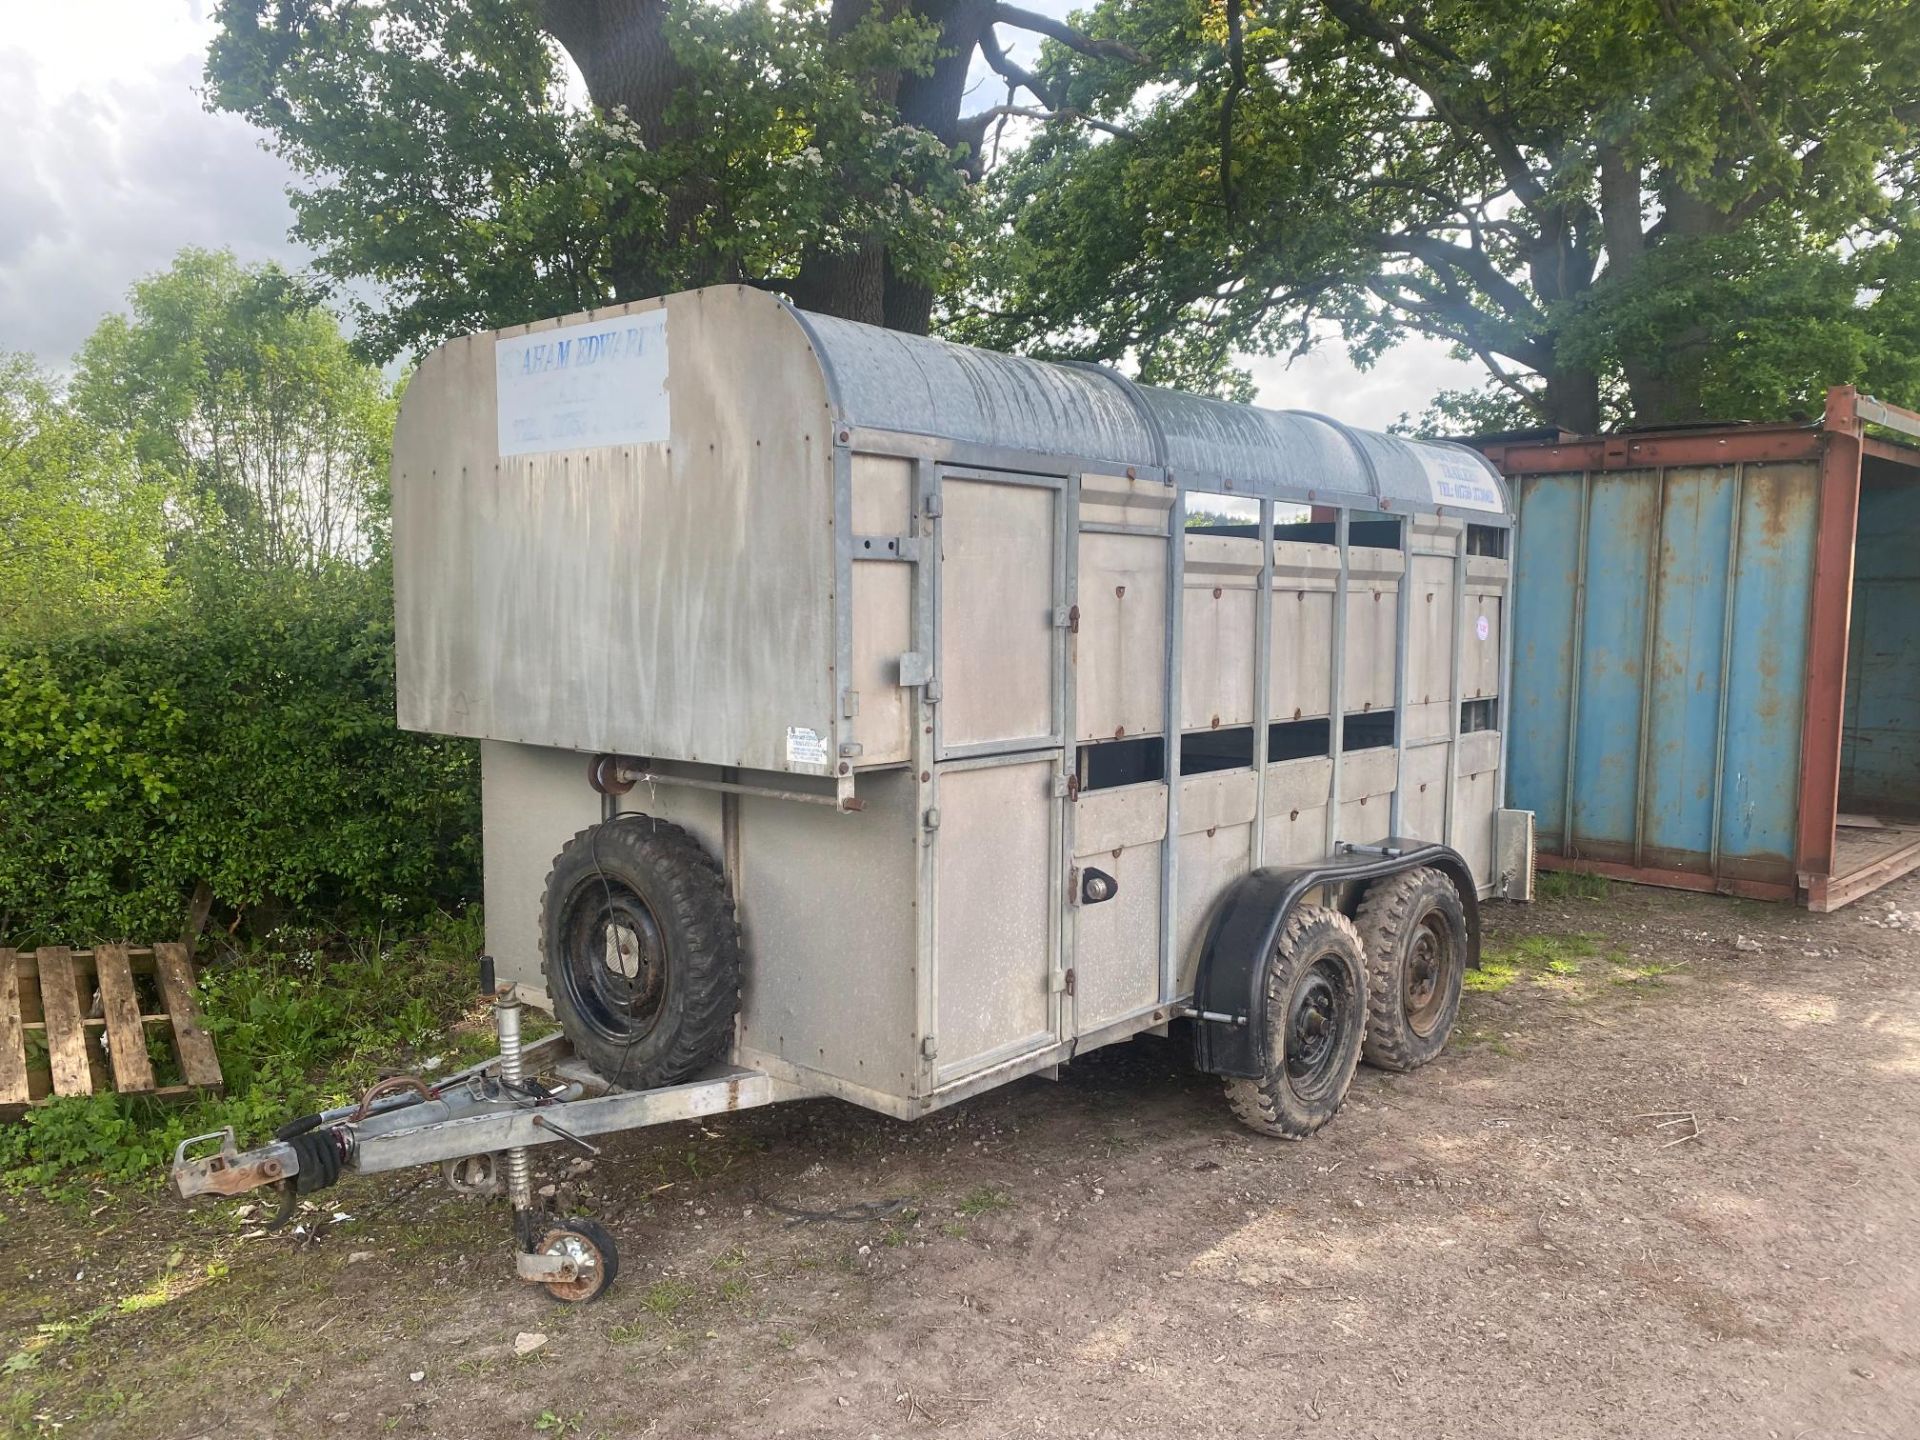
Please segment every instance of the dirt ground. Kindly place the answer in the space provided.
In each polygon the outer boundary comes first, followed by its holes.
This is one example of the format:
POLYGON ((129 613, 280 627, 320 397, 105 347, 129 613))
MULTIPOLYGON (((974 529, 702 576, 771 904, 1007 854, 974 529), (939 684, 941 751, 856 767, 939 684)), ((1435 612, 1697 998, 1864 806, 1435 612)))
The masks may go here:
POLYGON ((1287 1145, 1242 1131, 1175 1041, 1141 1041, 1083 1057, 1056 1082, 1026 1081, 909 1126, 825 1100, 627 1137, 573 1183, 620 1241, 621 1282, 597 1305, 563 1308, 508 1279, 506 1213, 407 1174, 348 1184, 326 1194, 305 1235, 253 1237, 231 1203, 187 1210, 156 1196, 96 1195, 87 1205, 0 1201, 0 1414, 19 1435, 786 1436, 1398 1436, 1445 1437, 1920 1437, 1920 876, 1835 916, 1633 888, 1488 913, 1493 955, 1447 1055, 1408 1078, 1363 1069, 1341 1116, 1313 1142, 1287 1145), (862 1219, 797 1222, 780 1210, 866 1205, 862 1219), (516 1357, 521 1334, 547 1341, 516 1357))

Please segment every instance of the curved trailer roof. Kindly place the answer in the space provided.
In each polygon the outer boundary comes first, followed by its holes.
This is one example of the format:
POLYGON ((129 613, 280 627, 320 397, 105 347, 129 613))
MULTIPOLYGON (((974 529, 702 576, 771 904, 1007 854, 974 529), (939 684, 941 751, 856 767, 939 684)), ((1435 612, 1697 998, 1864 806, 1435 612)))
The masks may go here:
POLYGON ((1370 499, 1392 509, 1454 508, 1485 512, 1496 525, 1511 513, 1508 492, 1500 472, 1475 449, 1354 429, 1332 418, 1304 411, 1275 411, 1138 384, 1105 367, 1081 363, 1047 363, 791 309, 815 348, 839 417, 851 425, 1003 448, 1157 467, 1185 486, 1288 499, 1370 499))

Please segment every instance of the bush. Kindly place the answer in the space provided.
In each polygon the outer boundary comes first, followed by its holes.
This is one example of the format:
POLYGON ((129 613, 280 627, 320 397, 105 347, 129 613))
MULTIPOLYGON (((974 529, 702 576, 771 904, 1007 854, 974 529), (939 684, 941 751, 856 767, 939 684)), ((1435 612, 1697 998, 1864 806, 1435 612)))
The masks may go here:
POLYGON ((235 918, 298 916, 347 928, 425 914, 436 905, 457 905, 478 889, 478 755, 472 743, 396 729, 391 598, 384 571, 378 566, 297 577, 197 576, 181 598, 139 624, 0 649, 0 938, 13 945, 164 938, 179 931, 189 894, 200 884, 235 918))

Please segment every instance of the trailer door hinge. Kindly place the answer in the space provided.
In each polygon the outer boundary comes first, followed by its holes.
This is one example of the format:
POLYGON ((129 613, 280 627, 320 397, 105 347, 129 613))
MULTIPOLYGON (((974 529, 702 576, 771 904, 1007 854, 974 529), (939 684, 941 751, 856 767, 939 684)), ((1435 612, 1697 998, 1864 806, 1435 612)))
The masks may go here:
POLYGON ((1066 993, 1069 989, 1068 978, 1070 971, 1056 968, 1050 972, 1050 993, 1066 993))
POLYGON ((1080 608, 1076 605, 1055 608, 1053 622, 1056 628, 1063 628, 1077 635, 1080 618, 1080 608))
POLYGON ((937 1045, 935 1036, 930 1034, 922 1038, 921 1051, 923 1057, 930 1060, 937 1056, 937 1045))
POLYGON ((900 686, 910 688, 927 684, 932 678, 931 658, 923 652, 909 651, 901 654, 898 662, 900 686))
POLYGON ((1066 777, 1065 796, 1071 803, 1077 801, 1081 786, 1080 776, 1076 773, 1066 777))
POLYGON ((938 491, 930 491, 923 497, 922 506, 923 514, 930 518, 940 517, 941 513, 941 499, 938 491))
POLYGON ((935 831, 939 828, 940 820, 940 813, 938 807, 931 807, 924 812, 923 819, 923 828, 929 831, 935 831))
POLYGON ((843 702, 842 709, 844 718, 856 718, 859 713, 859 696, 857 690, 848 689, 843 692, 843 702))

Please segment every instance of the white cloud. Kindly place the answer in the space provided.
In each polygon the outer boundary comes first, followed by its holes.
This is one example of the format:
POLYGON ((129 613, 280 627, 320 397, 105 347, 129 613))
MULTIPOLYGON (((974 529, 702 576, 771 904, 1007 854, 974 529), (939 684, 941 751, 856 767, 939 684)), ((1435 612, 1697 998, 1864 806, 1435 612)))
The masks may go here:
POLYGON ((165 266, 183 245, 233 249, 243 260, 275 259, 296 266, 307 258, 286 238, 291 216, 283 191, 291 176, 282 162, 261 150, 258 135, 238 117, 206 113, 198 96, 203 50, 211 29, 197 5, 87 1, 55 7, 8 0, 8 23, 0 35, 0 129, 9 153, 0 170, 0 349, 25 349, 61 366, 104 314, 121 306, 133 280, 165 266))
POLYGON ((1360 370, 1351 363, 1337 339, 1323 343, 1289 365, 1284 358, 1260 357, 1248 363, 1258 390, 1257 403, 1270 408, 1312 410, 1363 428, 1382 430, 1406 415, 1418 416, 1441 389, 1477 389, 1489 378, 1480 364, 1455 358, 1445 342, 1415 335, 1389 351, 1369 370, 1360 370))

